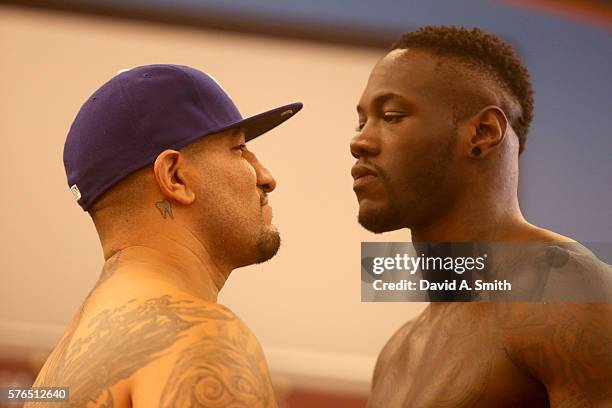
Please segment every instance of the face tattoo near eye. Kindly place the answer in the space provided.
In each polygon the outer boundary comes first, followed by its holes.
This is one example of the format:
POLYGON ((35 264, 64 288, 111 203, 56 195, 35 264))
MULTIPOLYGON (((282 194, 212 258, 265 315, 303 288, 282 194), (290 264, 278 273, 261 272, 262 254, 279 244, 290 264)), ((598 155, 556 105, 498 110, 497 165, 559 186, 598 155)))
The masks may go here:
POLYGON ((89 213, 99 234, 105 259, 101 276, 44 365, 33 386, 38 387, 69 387, 69 403, 53 406, 176 407, 199 406, 213 407, 245 406, 267 408, 277 407, 265 357, 255 335, 230 309, 217 303, 218 295, 233 269, 270 260, 280 248, 280 236, 273 222, 269 197, 277 183, 269 170, 247 146, 248 142, 286 121, 302 108, 302 103, 293 103, 244 119, 231 99, 210 75, 187 66, 162 64, 143 66, 123 71, 103 85, 84 103, 70 129, 63 151, 68 184, 82 209, 89 213))
POLYGON ((409 228, 413 243, 361 243, 372 252, 362 260, 362 301, 365 287, 370 288, 367 301, 430 301, 425 311, 399 329, 382 349, 375 368, 368 408, 407 407, 511 407, 612 406, 612 269, 575 240, 528 223, 520 211, 517 195, 519 155, 523 152, 533 113, 533 95, 529 75, 511 46, 496 36, 479 31, 449 26, 428 26, 402 35, 372 70, 357 106, 358 125, 349 147, 355 162, 351 170, 354 192, 359 205, 358 222, 373 234, 409 228), (459 283, 479 284, 475 277, 485 276, 511 280, 515 292, 496 294, 497 287, 466 294, 453 285, 459 283), (391 251, 404 246, 411 255, 391 251), (421 297, 414 300, 409 296, 417 290, 421 297), (484 247, 486 256, 475 257, 484 247), (381 256, 371 256, 380 247, 381 256))

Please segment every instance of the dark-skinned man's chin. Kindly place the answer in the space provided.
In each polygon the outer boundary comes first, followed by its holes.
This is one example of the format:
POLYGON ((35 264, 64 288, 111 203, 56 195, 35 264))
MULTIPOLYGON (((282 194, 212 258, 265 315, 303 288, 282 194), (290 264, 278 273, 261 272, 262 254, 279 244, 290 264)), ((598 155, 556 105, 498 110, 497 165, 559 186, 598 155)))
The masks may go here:
POLYGON ((262 263, 274 257, 277 253, 280 247, 281 241, 279 232, 275 228, 271 227, 262 230, 259 235, 257 243, 257 250, 258 258, 255 263, 262 263))
POLYGON ((364 206, 360 206, 358 217, 359 224, 369 231, 375 233, 380 233, 387 232, 403 228, 400 221, 401 219, 400 212, 396 208, 392 206, 384 208, 375 209, 364 206))

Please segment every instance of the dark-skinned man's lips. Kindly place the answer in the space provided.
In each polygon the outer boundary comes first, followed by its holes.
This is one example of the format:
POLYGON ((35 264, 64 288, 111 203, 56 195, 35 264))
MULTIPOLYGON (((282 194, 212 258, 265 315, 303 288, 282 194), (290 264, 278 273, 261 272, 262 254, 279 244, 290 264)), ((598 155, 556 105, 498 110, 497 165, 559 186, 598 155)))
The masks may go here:
POLYGON ((355 164, 351 170, 351 174, 354 179, 353 188, 354 191, 361 189, 374 182, 378 181, 378 177, 377 172, 373 169, 367 166, 359 164, 355 164))

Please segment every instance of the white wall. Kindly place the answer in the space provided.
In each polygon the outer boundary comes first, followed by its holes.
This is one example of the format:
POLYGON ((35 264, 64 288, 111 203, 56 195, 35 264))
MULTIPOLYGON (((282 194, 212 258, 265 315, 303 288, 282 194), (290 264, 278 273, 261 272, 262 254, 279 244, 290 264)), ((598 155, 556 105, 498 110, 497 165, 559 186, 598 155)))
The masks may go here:
POLYGON ((74 203, 66 184, 62 160, 62 150, 66 132, 83 100, 119 69, 159 62, 187 64, 212 73, 236 101, 245 116, 292 101, 301 100, 306 106, 298 116, 268 135, 253 142, 251 146, 275 174, 279 185, 270 198, 284 243, 278 256, 268 263, 235 271, 223 291, 220 300, 243 318, 261 340, 274 373, 286 373, 306 381, 350 383, 363 390, 367 388, 376 355, 393 331, 423 308, 423 304, 377 304, 360 302, 360 241, 409 241, 408 231, 375 236, 359 227, 356 221, 357 205, 351 188, 349 143, 356 121, 355 106, 371 68, 381 53, 373 50, 270 39, 228 33, 51 13, 0 6, 0 135, 2 142, 0 220, 2 225, 0 267, 0 343, 52 348, 70 317, 97 278, 103 259, 97 236, 89 217, 74 203))

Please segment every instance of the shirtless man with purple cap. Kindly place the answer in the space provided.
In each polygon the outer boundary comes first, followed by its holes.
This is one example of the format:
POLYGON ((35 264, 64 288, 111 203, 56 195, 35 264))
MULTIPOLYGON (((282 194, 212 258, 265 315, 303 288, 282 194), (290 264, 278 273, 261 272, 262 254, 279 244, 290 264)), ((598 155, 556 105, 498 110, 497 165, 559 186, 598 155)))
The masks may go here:
POLYGON ((51 406, 142 407, 227 407, 231 406, 276 407, 265 357, 256 337, 232 311, 217 303, 217 296, 233 269, 265 261, 275 256, 281 241, 272 221, 272 211, 267 198, 277 184, 270 172, 247 147, 245 143, 286 121, 303 107, 297 102, 245 119, 214 78, 191 67, 175 65, 148 65, 122 72, 103 85, 85 102, 70 129, 64 148, 64 162, 69 186, 80 206, 91 215, 102 244, 105 262, 100 278, 77 312, 35 381, 34 387, 69 387, 69 401, 51 406))

